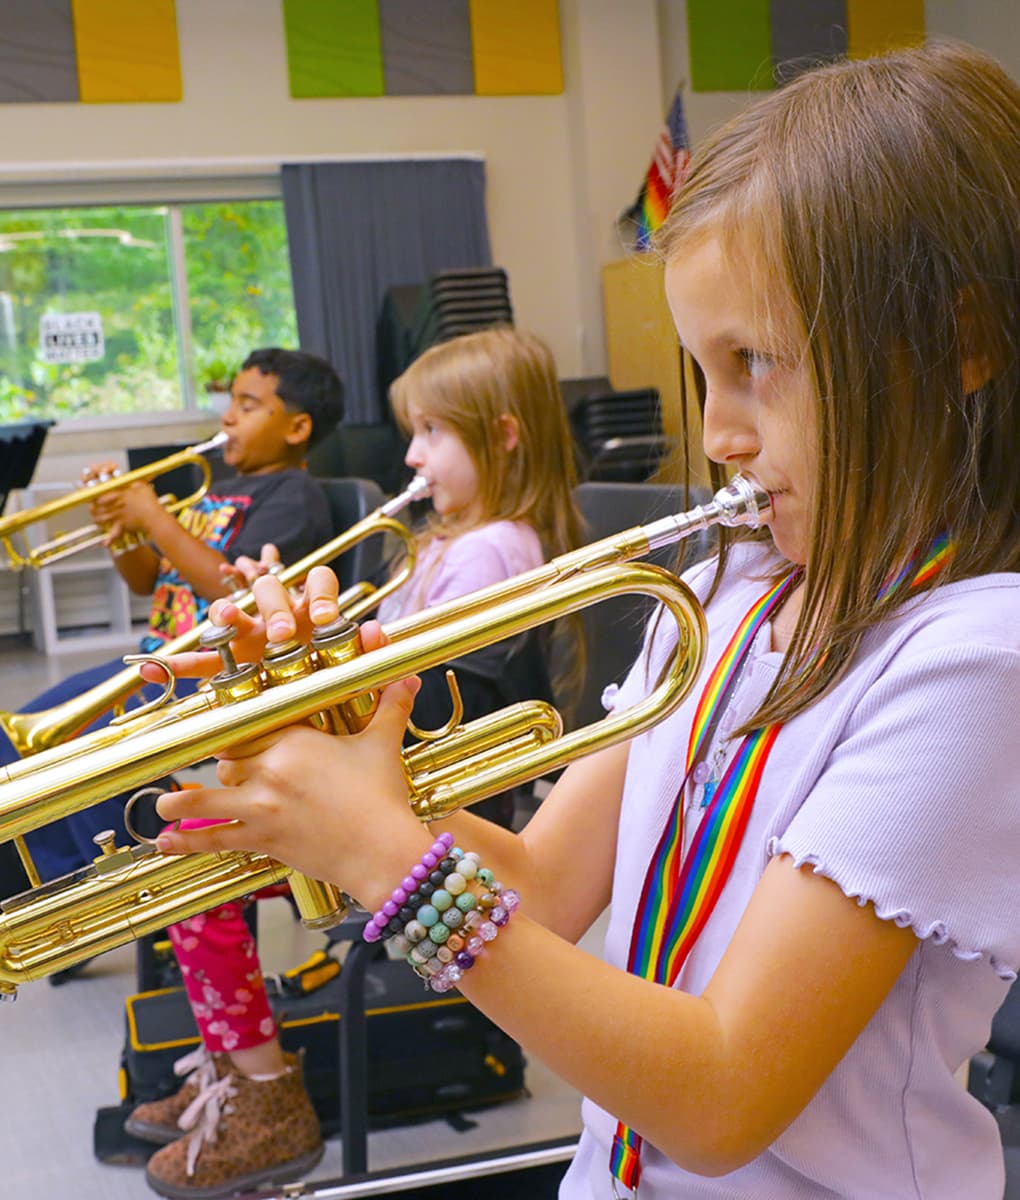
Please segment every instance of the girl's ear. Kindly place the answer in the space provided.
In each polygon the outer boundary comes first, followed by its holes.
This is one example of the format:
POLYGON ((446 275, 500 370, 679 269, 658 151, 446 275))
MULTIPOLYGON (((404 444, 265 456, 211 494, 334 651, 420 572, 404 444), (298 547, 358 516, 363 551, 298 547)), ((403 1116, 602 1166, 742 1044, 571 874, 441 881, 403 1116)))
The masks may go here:
POLYGON ((506 451, 513 451, 519 443, 519 423, 516 417, 507 413, 502 413, 497 420, 500 427, 503 447, 506 451))
POLYGON ((286 442, 291 445, 299 445, 310 440, 313 425, 311 416, 306 412, 292 414, 290 428, 286 435, 286 442))
POLYGON ((993 378, 999 366, 990 352, 986 333, 982 326, 975 288, 968 286, 961 291, 958 309, 958 326, 960 342, 961 380, 964 394, 969 395, 979 390, 993 378))

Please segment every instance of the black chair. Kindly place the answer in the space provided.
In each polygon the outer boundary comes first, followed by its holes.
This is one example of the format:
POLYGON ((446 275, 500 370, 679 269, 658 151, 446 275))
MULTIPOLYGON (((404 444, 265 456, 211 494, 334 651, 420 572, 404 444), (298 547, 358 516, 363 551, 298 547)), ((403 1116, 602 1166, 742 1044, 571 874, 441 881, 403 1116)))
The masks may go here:
POLYGON ((375 423, 344 423, 339 425, 310 450, 307 456, 308 469, 312 475, 322 478, 358 478, 373 481, 388 495, 401 491, 409 474, 403 462, 407 442, 403 435, 392 423, 379 422, 375 423))
POLYGON ((497 267, 444 269, 420 284, 391 287, 384 297, 376 328, 378 375, 381 398, 384 402, 389 386, 417 357, 434 344, 496 325, 513 325, 514 317, 506 271, 497 267))
POLYGON ((670 447, 669 439, 663 434, 659 393, 653 388, 624 391, 612 391, 585 395, 572 409, 570 416, 575 438, 581 450, 583 478, 590 481, 639 482, 647 480, 657 470, 670 447))
MULTIPOLYGON (((335 536, 340 534, 381 506, 384 501, 384 493, 373 480, 349 477, 317 480, 329 503, 335 536)), ((371 580, 379 573, 385 560, 383 536, 376 535, 360 541, 348 551, 327 564, 336 572, 342 591, 360 581, 371 580)))
POLYGON ((969 1091, 991 1110, 997 1121, 1003 1143, 1007 1182, 1004 1200, 1020 1200, 1020 981, 1014 983, 993 1020, 990 1038, 986 1050, 972 1058, 969 1067, 967 1086, 969 1091))
POLYGON ((20 422, 0 425, 0 514, 2 514, 10 492, 16 489, 27 488, 31 483, 49 429, 53 421, 20 422))
MULTIPOLYGON (((644 597, 619 597, 587 608, 583 614, 587 662, 585 679, 572 724, 578 726, 596 721, 605 715, 601 700, 603 690, 609 683, 622 681, 640 651, 644 628, 652 608, 652 601, 644 597)), ((585 482, 576 487, 575 497, 587 525, 587 539, 594 541, 708 501, 711 497, 710 490, 702 488, 693 488, 687 501, 682 487, 645 483, 585 482)), ((712 537, 709 531, 688 538, 682 547, 684 567, 711 554, 712 537)), ((671 546, 652 554, 646 560, 671 569, 676 569, 681 547, 671 546)))

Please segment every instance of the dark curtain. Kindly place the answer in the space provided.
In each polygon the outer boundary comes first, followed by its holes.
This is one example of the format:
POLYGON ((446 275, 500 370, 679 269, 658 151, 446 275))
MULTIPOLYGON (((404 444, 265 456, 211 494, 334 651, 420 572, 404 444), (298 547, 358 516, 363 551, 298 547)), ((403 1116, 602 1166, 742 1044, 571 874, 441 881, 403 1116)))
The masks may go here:
POLYGON ((422 283, 442 269, 492 265, 484 201, 484 163, 461 159, 284 165, 281 173, 300 343, 303 349, 326 357, 339 371, 347 388, 347 423, 369 423, 387 420, 386 401, 377 383, 376 324, 387 288, 422 283))

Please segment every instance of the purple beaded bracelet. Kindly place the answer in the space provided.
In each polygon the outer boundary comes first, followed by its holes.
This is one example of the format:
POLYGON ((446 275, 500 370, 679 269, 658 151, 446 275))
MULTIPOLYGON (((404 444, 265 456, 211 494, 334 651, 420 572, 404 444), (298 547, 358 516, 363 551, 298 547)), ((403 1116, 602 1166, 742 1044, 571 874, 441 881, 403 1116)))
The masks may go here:
POLYGON ((368 942, 376 942, 386 937, 391 920, 396 917, 410 895, 417 890, 421 882, 425 881, 453 845, 454 839, 450 833, 444 831, 411 869, 381 908, 375 912, 363 930, 363 939, 368 942))
POLYGON ((477 854, 453 848, 450 855, 459 860, 457 872, 463 872, 463 864, 472 859, 473 869, 467 876, 467 891, 472 895, 472 903, 467 907, 462 923, 458 922, 454 933, 434 944, 431 930, 418 929, 416 937, 411 937, 410 925, 406 933, 415 944, 410 946, 407 961, 429 988, 440 993, 448 991, 455 986, 506 924, 520 904, 519 894, 511 889, 504 889, 491 872, 479 864, 477 854), (472 884, 481 885, 483 892, 475 904, 472 884))

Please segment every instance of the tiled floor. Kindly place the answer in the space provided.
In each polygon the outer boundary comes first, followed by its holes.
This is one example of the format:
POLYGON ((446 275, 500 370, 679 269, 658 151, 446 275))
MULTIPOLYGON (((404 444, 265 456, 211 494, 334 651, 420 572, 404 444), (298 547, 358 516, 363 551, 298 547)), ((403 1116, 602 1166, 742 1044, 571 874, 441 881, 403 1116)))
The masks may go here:
MULTIPOLYGON (((124 946, 90 965, 85 976, 55 988, 46 981, 25 986, 15 1004, 0 1005, 0 1056, 5 1104, 0 1129, 0 1195, 45 1200, 141 1200, 152 1196, 140 1169, 99 1164, 92 1154, 92 1125, 97 1108, 118 1103, 118 1063, 124 1036, 124 997, 134 990, 134 948, 124 946)), ((459 1133, 443 1120, 369 1134, 369 1170, 386 1170, 438 1158, 480 1152, 572 1135, 579 1129, 579 1099, 574 1092, 533 1061, 526 1075, 531 1097, 470 1115, 475 1127, 459 1133)), ((64 675, 109 658, 109 651, 44 658, 16 639, 0 640, 0 695, 3 705, 14 709, 64 675)), ((263 902, 259 916, 260 951, 266 971, 282 970, 297 963, 322 944, 322 937, 302 930, 284 901, 263 902)), ((343 1173, 340 1140, 331 1138, 315 1179, 335 1179, 343 1173)))

